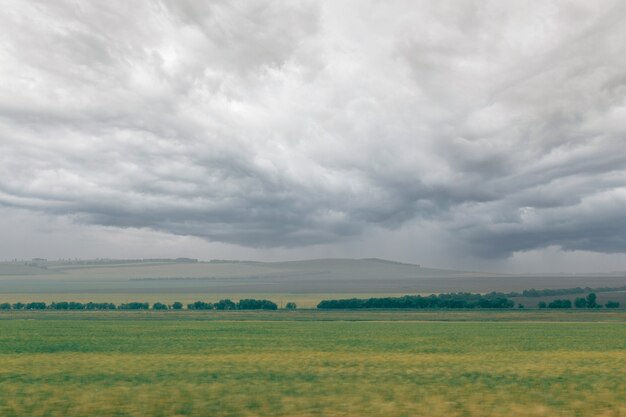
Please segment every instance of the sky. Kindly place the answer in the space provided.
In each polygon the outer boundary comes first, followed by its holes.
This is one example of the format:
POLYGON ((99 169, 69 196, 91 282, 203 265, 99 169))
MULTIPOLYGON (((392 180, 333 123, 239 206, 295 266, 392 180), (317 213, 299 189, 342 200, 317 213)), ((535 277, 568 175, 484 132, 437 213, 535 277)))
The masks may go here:
POLYGON ((348 1, 153 1, 5 0, 0 17, 0 259, 177 257, 271 260, 304 259, 322 257, 378 257, 442 267, 509 272, 569 272, 626 270, 626 24, 626 3, 618 0, 576 1, 348 1))

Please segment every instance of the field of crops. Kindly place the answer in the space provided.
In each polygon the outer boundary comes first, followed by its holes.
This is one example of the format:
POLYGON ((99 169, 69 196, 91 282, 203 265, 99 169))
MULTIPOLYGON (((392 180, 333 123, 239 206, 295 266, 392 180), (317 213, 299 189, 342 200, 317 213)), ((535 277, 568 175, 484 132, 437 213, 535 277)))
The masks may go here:
POLYGON ((0 416, 259 416, 561 416, 626 416, 626 312, 552 314, 560 321, 550 321, 550 312, 526 314, 518 312, 459 312, 456 317, 450 313, 414 313, 366 312, 233 314, 121 313, 0 313, 0 416))

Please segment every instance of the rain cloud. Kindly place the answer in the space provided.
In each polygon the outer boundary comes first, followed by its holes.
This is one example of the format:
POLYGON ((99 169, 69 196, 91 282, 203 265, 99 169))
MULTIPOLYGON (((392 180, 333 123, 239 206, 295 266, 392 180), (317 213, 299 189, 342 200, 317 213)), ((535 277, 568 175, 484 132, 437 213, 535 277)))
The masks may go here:
POLYGON ((626 4, 619 1, 502 2, 498 1, 211 1, 7 1, 0 12, 0 206, 69 217, 75 222, 121 228, 140 228, 250 247, 302 247, 354 240, 373 228, 393 231, 422 221, 454 239, 463 250, 483 258, 505 258, 515 253, 550 247, 605 253, 626 253, 626 24, 626 4))

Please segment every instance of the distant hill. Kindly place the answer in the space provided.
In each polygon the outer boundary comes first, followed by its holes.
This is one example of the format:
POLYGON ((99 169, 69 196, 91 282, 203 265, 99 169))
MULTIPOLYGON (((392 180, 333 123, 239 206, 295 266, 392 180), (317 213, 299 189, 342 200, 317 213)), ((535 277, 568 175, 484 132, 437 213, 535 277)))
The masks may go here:
POLYGON ((414 293, 514 291, 532 288, 565 288, 579 286, 615 286, 626 285, 625 275, 616 274, 596 275, 511 275, 429 268, 418 265, 374 258, 364 259, 319 259, 279 262, 263 262, 218 260, 203 262, 188 258, 177 259, 101 260, 16 262, 0 263, 0 294, 15 293, 89 293, 214 294, 290 293, 297 294, 405 294, 414 293))

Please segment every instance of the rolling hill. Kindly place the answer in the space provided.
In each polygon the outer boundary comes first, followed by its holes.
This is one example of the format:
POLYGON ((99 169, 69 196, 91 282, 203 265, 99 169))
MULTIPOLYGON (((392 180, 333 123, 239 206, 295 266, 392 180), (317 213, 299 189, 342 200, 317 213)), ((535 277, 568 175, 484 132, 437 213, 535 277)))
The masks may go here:
POLYGON ((264 294, 400 294, 411 293, 515 291, 531 288, 559 288, 581 286, 618 286, 626 284, 626 274, 544 275, 511 275, 429 268, 418 265, 378 259, 319 259, 283 262, 219 261, 199 262, 185 258, 173 259, 66 261, 0 262, 0 295, 53 293, 90 294, 264 294))

